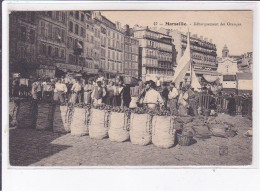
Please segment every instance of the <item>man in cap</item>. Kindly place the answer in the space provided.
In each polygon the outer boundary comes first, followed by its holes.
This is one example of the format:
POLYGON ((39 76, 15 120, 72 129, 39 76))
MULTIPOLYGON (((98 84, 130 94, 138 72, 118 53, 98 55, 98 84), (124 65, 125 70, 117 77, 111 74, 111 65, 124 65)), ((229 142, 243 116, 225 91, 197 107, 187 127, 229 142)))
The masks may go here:
POLYGON ((172 115, 176 115, 177 113, 177 107, 178 97, 179 93, 176 87, 175 88, 175 84, 176 83, 172 82, 170 84, 170 90, 168 96, 168 105, 170 109, 172 115))
POLYGON ((155 82, 151 80, 145 83, 146 87, 146 91, 145 96, 143 102, 143 104, 147 104, 148 107, 152 109, 155 109, 157 105, 162 106, 163 106, 164 102, 159 92, 155 90, 155 82))

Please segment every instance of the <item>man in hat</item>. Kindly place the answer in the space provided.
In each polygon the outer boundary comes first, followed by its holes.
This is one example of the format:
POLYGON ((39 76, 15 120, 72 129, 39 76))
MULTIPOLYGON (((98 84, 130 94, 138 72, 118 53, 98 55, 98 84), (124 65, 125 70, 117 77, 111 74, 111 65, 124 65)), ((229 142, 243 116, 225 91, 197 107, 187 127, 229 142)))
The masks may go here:
POLYGON ((177 113, 177 107, 178 97, 179 93, 176 87, 175 88, 175 84, 176 83, 172 82, 170 84, 170 90, 168 96, 168 105, 170 109, 172 115, 176 115, 177 113))
POLYGON ((95 105, 100 104, 102 104, 102 99, 105 95, 106 97, 106 92, 104 88, 102 87, 102 83, 99 79, 96 83, 97 83, 97 86, 94 87, 91 97, 93 101, 94 106, 95 105))
POLYGON ((155 82, 151 80, 145 83, 146 87, 146 91, 145 96, 143 102, 143 104, 146 104, 149 108, 154 109, 159 105, 159 106, 163 106, 164 102, 159 92, 155 90, 155 82))

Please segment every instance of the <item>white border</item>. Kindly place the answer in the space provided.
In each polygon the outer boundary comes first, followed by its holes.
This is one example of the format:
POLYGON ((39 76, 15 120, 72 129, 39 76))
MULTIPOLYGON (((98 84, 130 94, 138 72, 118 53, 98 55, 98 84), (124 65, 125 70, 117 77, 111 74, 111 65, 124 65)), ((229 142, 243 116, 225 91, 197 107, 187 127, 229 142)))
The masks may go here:
POLYGON ((259 153, 259 122, 256 117, 259 115, 259 104, 257 100, 259 96, 257 85, 259 82, 259 35, 260 17, 259 19, 260 4, 255 2, 191 2, 117 2, 109 2, 105 1, 99 2, 74 2, 66 1, 62 2, 40 1, 7 1, 3 3, 3 23, 2 27, 3 31, 3 67, 2 98, 3 126, 2 130, 3 142, 2 146, 3 152, 3 189, 56 189, 60 188, 65 189, 73 189, 75 185, 80 189, 124 189, 126 186, 129 189, 140 189, 144 188, 149 189, 175 189, 173 188, 184 189, 192 188, 195 189, 210 189, 214 185, 214 189, 227 188, 242 189, 245 185, 244 183, 250 184, 251 188, 259 187, 256 182, 259 171, 259 153), (8 59, 9 42, 8 35, 8 12, 12 10, 56 10, 54 9, 65 10, 145 10, 254 10, 254 47, 253 51, 254 55, 253 69, 254 79, 254 109, 253 126, 254 130, 253 143, 253 162, 252 166, 188 166, 183 167, 179 166, 155 167, 94 167, 12 167, 8 166, 8 115, 4 114, 9 109, 8 104, 8 79, 9 72, 8 59), (230 181, 236 179, 236 184, 230 185, 230 181), (161 185, 161 180, 166 181, 161 185))

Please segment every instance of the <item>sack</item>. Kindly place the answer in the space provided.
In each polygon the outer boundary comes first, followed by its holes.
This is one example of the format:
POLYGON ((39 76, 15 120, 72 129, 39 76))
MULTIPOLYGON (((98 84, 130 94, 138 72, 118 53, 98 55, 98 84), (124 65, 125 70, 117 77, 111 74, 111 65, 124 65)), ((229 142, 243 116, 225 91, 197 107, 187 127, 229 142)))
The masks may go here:
POLYGON ((169 148, 173 146, 175 142, 175 137, 176 131, 173 127, 174 123, 174 121, 173 117, 165 116, 155 116, 153 117, 152 126, 152 141, 154 145, 160 148, 169 148))
POLYGON ((237 134, 236 131, 234 131, 232 126, 227 124, 221 123, 217 124, 214 124, 210 125, 210 131, 212 132, 213 136, 227 138, 229 137, 233 137, 237 134))
POLYGON ((195 132, 195 137, 204 139, 209 138, 211 137, 212 133, 209 129, 207 125, 202 125, 200 126, 192 126, 192 127, 195 132))
POLYGON ((206 120, 202 117, 198 118, 196 118, 192 121, 192 125, 197 126, 202 126, 206 124, 207 124, 207 120, 206 120))
POLYGON ((74 107, 74 109, 71 124, 71 134, 77 136, 83 136, 88 134, 88 129, 86 121, 86 113, 87 109, 83 108, 74 107))
POLYGON ((152 138, 151 134, 152 122, 152 116, 151 116, 148 114, 131 114, 130 125, 130 139, 132 144, 139 145, 147 145, 151 143, 152 138))
POLYGON ((53 129, 54 132, 65 133, 71 132, 70 131, 70 127, 73 114, 73 109, 72 107, 62 106, 56 106, 54 114, 53 129))
POLYGON ((18 106, 17 113, 17 127, 22 129, 23 128, 27 128, 25 129, 31 128, 35 128, 36 121, 37 105, 36 103, 27 101, 21 101, 18 106))
POLYGON ((185 115, 187 116, 184 116, 180 117, 180 119, 184 124, 191 123, 193 121, 193 117, 189 116, 185 115))
POLYGON ((89 129, 89 134, 90 138, 97 139, 102 139, 107 137, 108 135, 108 128, 109 116, 109 112, 102 110, 95 109, 91 109, 90 112, 89 129))
POLYGON ((130 137, 129 132, 130 119, 128 114, 126 113, 111 112, 109 124, 108 133, 109 139, 112 141, 119 142, 123 142, 129 140, 130 137))
POLYGON ((46 130, 53 131, 53 124, 54 112, 55 106, 54 104, 46 103, 39 103, 38 105, 37 118, 36 125, 36 129, 41 130, 46 130))

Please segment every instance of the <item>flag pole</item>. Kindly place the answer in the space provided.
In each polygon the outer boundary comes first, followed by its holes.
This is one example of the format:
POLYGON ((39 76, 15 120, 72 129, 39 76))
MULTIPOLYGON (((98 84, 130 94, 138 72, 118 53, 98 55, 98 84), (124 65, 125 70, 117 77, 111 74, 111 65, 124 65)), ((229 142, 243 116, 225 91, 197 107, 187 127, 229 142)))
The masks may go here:
POLYGON ((192 82, 192 62, 191 58, 192 60, 191 53, 191 48, 190 43, 191 45, 190 40, 190 36, 189 27, 188 30, 188 35, 189 41, 190 45, 189 43, 190 49, 189 48, 190 52, 190 86, 192 82))

